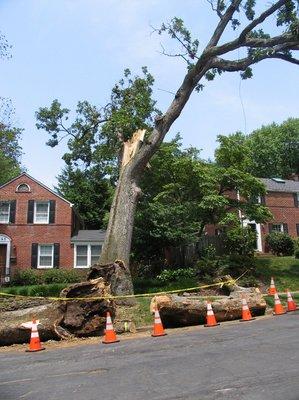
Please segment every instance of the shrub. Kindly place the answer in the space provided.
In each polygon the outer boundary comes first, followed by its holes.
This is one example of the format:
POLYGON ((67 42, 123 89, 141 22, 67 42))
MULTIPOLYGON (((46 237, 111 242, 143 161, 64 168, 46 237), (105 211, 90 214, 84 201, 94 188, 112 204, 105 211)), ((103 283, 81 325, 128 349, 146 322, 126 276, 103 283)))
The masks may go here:
POLYGON ((56 283, 75 283, 80 281, 80 276, 77 271, 72 270, 68 270, 50 269, 44 272, 43 273, 43 282, 47 284, 56 283))
POLYGON ((184 278, 191 278, 195 276, 196 274, 195 270, 192 268, 179 268, 181 269, 167 270, 167 269, 162 271, 161 274, 157 276, 158 280, 164 283, 167 283, 177 281, 184 278))
POLYGON ((294 251, 294 242, 293 240, 288 234, 280 232, 272 232, 266 236, 266 243, 270 251, 274 254, 278 256, 288 256, 293 255, 294 251))
POLYGON ((15 274, 12 280, 12 285, 17 285, 24 286, 44 284, 61 283, 65 284, 70 283, 80 282, 80 275, 78 271, 71 270, 55 269, 51 269, 43 271, 39 271, 32 269, 27 269, 19 271, 15 274))
POLYGON ((41 279, 40 274, 38 274, 36 270, 30 269, 27 269, 23 270, 17 271, 12 280, 12 285, 25 285, 23 286, 30 285, 36 285, 40 283, 41 283, 41 279))
POLYGON ((299 259, 299 249, 296 249, 294 253, 295 258, 298 259, 299 259))
POLYGON ((256 248, 256 232, 251 229, 247 227, 246 228, 242 227, 235 227, 226 231, 223 237, 224 242, 225 254, 230 255, 235 254, 249 256, 253 256, 254 252, 256 248))

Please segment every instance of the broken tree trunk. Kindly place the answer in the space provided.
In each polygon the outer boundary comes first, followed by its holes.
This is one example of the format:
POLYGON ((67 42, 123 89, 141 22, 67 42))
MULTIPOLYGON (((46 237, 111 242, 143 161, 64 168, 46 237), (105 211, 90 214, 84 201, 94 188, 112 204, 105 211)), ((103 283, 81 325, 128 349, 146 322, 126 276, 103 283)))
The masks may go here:
MULTIPOLYGON (((115 314, 115 305, 113 301, 108 299, 86 300, 77 299, 65 301, 59 301, 38 306, 27 308, 20 310, 9 311, 1 313, 0 331, 0 345, 7 345, 17 343, 25 343, 29 341, 30 335, 30 330, 22 328, 20 324, 32 320, 34 317, 40 320, 39 332, 42 341, 53 339, 65 339, 75 336, 79 337, 86 336, 95 336, 103 334, 105 328, 106 316, 108 310, 113 318, 115 314)), ((66 288, 61 293, 61 297, 75 298, 78 297, 106 297, 110 295, 110 285, 101 277, 84 282, 73 284, 66 288)))
MULTIPOLYGON (((177 327, 202 324, 206 322, 206 301, 198 296, 161 295, 153 298, 150 307, 152 313, 156 305, 159 310, 160 314, 163 323, 165 327, 177 327)), ((253 317, 254 316, 264 315, 266 308, 266 303, 260 292, 253 289, 252 291, 236 290, 232 292, 229 296, 223 296, 212 301, 212 305, 214 313, 218 322, 239 319, 241 319, 242 311, 241 299, 243 294, 244 294, 253 317)))

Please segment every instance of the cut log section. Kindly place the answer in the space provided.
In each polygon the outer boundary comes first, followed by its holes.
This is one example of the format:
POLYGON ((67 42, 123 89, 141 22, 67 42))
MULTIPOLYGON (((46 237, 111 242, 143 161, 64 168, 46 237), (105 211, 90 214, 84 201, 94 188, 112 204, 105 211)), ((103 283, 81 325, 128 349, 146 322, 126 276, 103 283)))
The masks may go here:
MULTIPOLYGON (((188 326, 193 325, 204 324, 206 320, 206 301, 198 296, 163 295, 154 297, 151 302, 150 309, 152 313, 157 305, 163 324, 166 328, 188 326)), ((241 290, 232 292, 230 296, 223 296, 214 300, 211 296, 213 310, 217 321, 219 322, 240 319, 242 315, 242 309, 241 300, 242 296, 244 294, 251 312, 252 316, 259 316, 265 314, 266 307, 266 303, 260 292, 255 291, 249 292, 241 290)))

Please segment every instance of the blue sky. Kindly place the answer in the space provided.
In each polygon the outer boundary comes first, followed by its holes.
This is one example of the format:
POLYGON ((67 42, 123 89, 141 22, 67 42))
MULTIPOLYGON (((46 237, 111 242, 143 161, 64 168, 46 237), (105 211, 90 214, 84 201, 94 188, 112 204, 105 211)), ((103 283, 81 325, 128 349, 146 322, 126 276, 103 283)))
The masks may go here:
MULTIPOLYGON (((201 46, 205 45, 217 20, 206 0, 4 0, 0 0, 1 30, 12 46, 12 59, 0 61, 0 96, 11 98, 16 111, 15 119, 18 125, 24 129, 22 144, 24 153, 22 161, 30 174, 50 187, 56 184, 56 178, 64 164, 61 158, 66 149, 63 144, 53 149, 46 146, 47 134, 36 129, 35 111, 42 106, 48 106, 56 97, 67 108, 74 109, 77 101, 85 99, 97 105, 105 105, 113 85, 122 75, 124 69, 128 67, 138 74, 141 66, 146 65, 155 78, 155 97, 162 112, 169 104, 173 96, 166 91, 175 92, 182 80, 185 72, 185 66, 180 60, 166 57, 160 54, 160 43, 173 47, 165 38, 152 33, 152 26, 158 27, 164 21, 169 21, 174 15, 183 18, 186 24, 200 41, 201 46)), ((298 117, 298 67, 278 60, 268 60, 254 67, 254 79, 241 82, 237 73, 223 75, 207 85, 201 94, 194 93, 179 119, 173 126, 166 140, 178 132, 182 134, 184 147, 191 145, 202 149, 202 157, 212 159, 218 134, 227 134, 240 130, 248 132, 274 121, 279 123, 290 117, 298 117), (241 99, 244 105, 246 125, 242 109, 241 99)), ((275 21, 271 20, 270 30, 274 29, 275 21)))

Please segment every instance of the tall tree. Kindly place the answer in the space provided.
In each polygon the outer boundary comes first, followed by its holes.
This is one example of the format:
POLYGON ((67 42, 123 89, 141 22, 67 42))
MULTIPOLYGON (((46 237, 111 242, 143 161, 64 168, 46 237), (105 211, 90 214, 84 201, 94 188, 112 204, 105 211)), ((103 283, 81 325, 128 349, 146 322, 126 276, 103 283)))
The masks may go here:
POLYGON ((114 187, 108 178, 104 176, 101 167, 95 166, 82 170, 82 169, 67 165, 59 175, 58 178, 58 184, 56 188, 57 192, 73 203, 78 211, 84 222, 84 227, 87 229, 104 229, 104 219, 110 208, 114 190, 114 187))
POLYGON ((216 160, 218 164, 225 167, 232 166, 252 174, 257 177, 278 177, 287 178, 294 174, 299 174, 299 119, 293 119, 291 118, 279 125, 274 123, 256 130, 247 136, 240 132, 227 136, 218 136, 219 147, 215 152, 216 160))
MULTIPOLYGON (((168 55, 183 58, 187 64, 187 72, 168 109, 162 115, 157 115, 151 130, 146 138, 121 168, 118 182, 111 208, 109 222, 100 262, 105 263, 120 259, 128 266, 136 204, 141 191, 139 185, 142 174, 148 163, 160 146, 165 136, 174 122, 178 118, 194 90, 202 90, 203 86, 202 81, 214 79, 215 75, 230 72, 241 71, 242 77, 247 78, 252 76, 251 66, 266 59, 279 59, 296 64, 299 62, 291 53, 299 49, 299 25, 296 9, 299 0, 278 0, 271 4, 265 3, 262 12, 256 14, 257 7, 254 0, 209 0, 208 2, 216 13, 219 19, 209 41, 199 55, 199 40, 193 39, 190 33, 180 18, 174 18, 169 24, 162 24, 161 28, 156 31, 160 34, 167 33, 176 40, 180 47, 177 53, 168 55), (275 15, 280 34, 273 36, 263 30, 268 21, 275 15), (227 31, 229 26, 234 30, 240 30, 233 40, 225 41, 227 31), (247 49, 247 55, 241 59, 235 56, 238 49, 247 49)), ((124 124, 128 131, 128 136, 121 131, 119 136, 125 141, 135 133, 135 127, 130 124, 124 124)), ((59 131, 57 119, 52 122, 52 129, 48 129, 52 136, 56 145, 59 131)), ((78 140, 88 141, 89 134, 81 131, 78 140)), ((135 120, 135 114, 130 112, 126 115, 125 122, 135 120)), ((38 126, 45 129, 51 127, 45 120, 38 126)), ((102 119, 98 116, 95 121, 94 127, 98 127, 102 119)), ((137 128, 145 128, 144 119, 142 122, 137 128)), ((136 94, 135 101, 139 101, 140 95, 136 94)), ((70 130, 69 135, 77 135, 70 130)), ((125 108, 124 111, 133 111, 125 108)), ((40 121, 41 112, 38 115, 40 121)))

